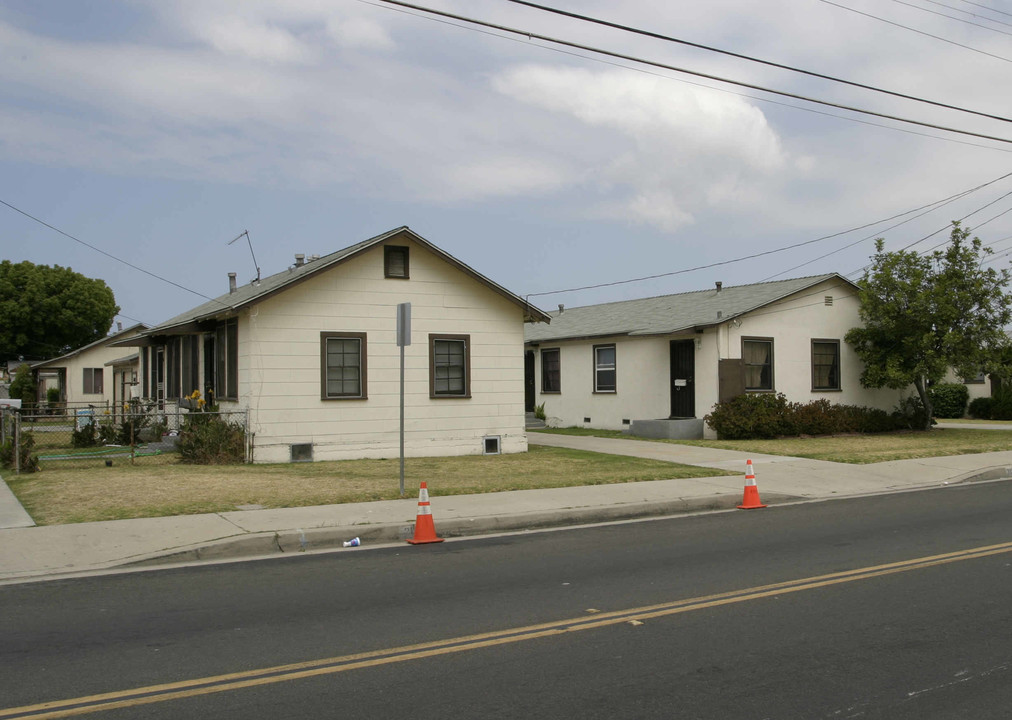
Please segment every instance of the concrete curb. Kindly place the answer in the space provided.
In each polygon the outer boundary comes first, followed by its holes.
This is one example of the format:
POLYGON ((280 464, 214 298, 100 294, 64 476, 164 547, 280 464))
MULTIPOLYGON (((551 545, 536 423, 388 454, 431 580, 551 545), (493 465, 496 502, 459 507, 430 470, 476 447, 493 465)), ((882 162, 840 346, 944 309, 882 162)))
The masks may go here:
MULTIPOLYGON (((115 567, 139 567, 247 557, 277 555, 342 548, 344 542, 358 536, 364 545, 403 542, 414 535, 414 522, 371 525, 287 530, 246 534, 185 548, 178 548, 118 563, 115 567)), ((468 537, 523 530, 533 530, 721 510, 734 509, 741 501, 741 494, 697 498, 685 498, 673 501, 634 503, 612 506, 558 509, 548 511, 443 520, 435 519, 438 536, 445 538, 468 537)), ((795 496, 770 493, 763 500, 775 503, 793 502, 802 499, 795 496)))

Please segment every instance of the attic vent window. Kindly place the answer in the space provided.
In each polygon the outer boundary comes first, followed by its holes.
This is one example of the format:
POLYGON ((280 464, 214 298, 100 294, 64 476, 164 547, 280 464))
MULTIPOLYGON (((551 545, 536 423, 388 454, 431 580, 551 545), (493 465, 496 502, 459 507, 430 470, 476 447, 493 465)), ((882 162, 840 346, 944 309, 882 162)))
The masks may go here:
POLYGON ((832 306, 833 304, 833 296, 831 295, 826 295, 825 298, 825 305, 828 306, 832 306))
POLYGON ((405 279, 409 278, 409 248, 404 246, 388 246, 384 246, 384 272, 386 278, 400 278, 405 279))

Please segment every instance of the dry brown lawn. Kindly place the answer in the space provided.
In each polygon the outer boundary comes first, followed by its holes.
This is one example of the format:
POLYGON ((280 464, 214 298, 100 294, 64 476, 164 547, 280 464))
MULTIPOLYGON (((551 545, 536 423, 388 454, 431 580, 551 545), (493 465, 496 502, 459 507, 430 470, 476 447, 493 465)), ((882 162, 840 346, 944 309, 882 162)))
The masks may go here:
MULTIPOLYGON (((397 459, 265 465, 209 466, 180 464, 174 454, 140 458, 132 466, 127 458, 115 458, 110 468, 101 461, 46 461, 41 472, 17 476, 5 471, 4 478, 37 524, 51 524, 229 511, 248 504, 274 508, 357 502, 399 498, 399 463, 397 459)), ((405 495, 416 496, 420 481, 426 481, 432 496, 710 476, 723 474, 711 469, 643 459, 533 446, 528 453, 444 458, 408 458, 405 464, 405 495)))

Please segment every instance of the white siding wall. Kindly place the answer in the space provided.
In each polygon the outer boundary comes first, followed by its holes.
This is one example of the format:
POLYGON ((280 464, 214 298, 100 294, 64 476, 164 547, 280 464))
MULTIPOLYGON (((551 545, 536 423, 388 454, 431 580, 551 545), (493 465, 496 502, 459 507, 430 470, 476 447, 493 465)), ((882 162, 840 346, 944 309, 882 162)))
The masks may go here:
POLYGON ((860 385, 861 362, 843 339, 849 329, 859 324, 858 303, 852 287, 831 280, 781 302, 775 303, 738 318, 739 322, 712 327, 699 334, 642 338, 622 337, 540 343, 538 350, 561 348, 561 393, 551 394, 541 393, 541 352, 536 353, 535 372, 537 403, 544 403, 549 426, 581 426, 611 429, 629 429, 622 421, 667 418, 670 413, 670 375, 669 342, 673 339, 695 340, 695 417, 706 416, 718 399, 718 360, 741 358, 742 337, 774 338, 774 390, 785 394, 792 401, 806 402, 823 397, 837 404, 856 404, 892 410, 900 398, 899 391, 865 389, 860 385), (840 340, 841 391, 812 391, 811 339, 840 340), (593 394, 593 345, 612 343, 616 344, 617 390, 614 394, 593 394), (834 296, 832 305, 825 305, 826 295, 834 296))
POLYGON ((396 345, 396 304, 412 303, 412 344, 405 348, 405 452, 411 456, 481 454, 484 436, 499 435, 502 452, 527 451, 523 403, 523 310, 412 242, 410 247, 410 280, 384 278, 382 246, 290 288, 243 313, 239 323, 240 404, 250 406, 256 462, 288 462, 291 444, 313 443, 315 460, 396 457, 399 452, 399 349, 396 345), (367 399, 321 400, 321 332, 354 332, 367 334, 367 399), (429 391, 429 333, 470 335, 471 398, 431 399, 429 391))
MULTIPOLYGON (((126 347, 118 347, 96 346, 40 369, 43 373, 55 370, 62 367, 66 369, 65 401, 69 403, 89 403, 98 404, 111 403, 113 399, 113 367, 106 367, 106 363, 122 358, 135 352, 134 348, 126 347), (85 368, 99 368, 103 373, 103 394, 84 394, 83 373, 85 368)), ((121 335, 115 339, 121 339, 132 335, 121 335)), ((46 399, 43 393, 42 400, 46 399)))

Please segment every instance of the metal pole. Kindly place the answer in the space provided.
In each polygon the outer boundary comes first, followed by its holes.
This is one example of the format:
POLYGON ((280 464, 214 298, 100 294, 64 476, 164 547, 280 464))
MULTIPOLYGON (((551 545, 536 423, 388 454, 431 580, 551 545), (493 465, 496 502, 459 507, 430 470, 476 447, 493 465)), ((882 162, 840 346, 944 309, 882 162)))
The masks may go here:
POLYGON ((16 474, 20 474, 21 465, 20 460, 20 436, 21 432, 20 425, 20 413, 14 415, 14 438, 15 472, 16 474))
POLYGON ((405 351, 404 344, 400 344, 400 349, 400 448, 400 494, 402 498, 405 494, 404 483, 404 439, 405 417, 405 351))

